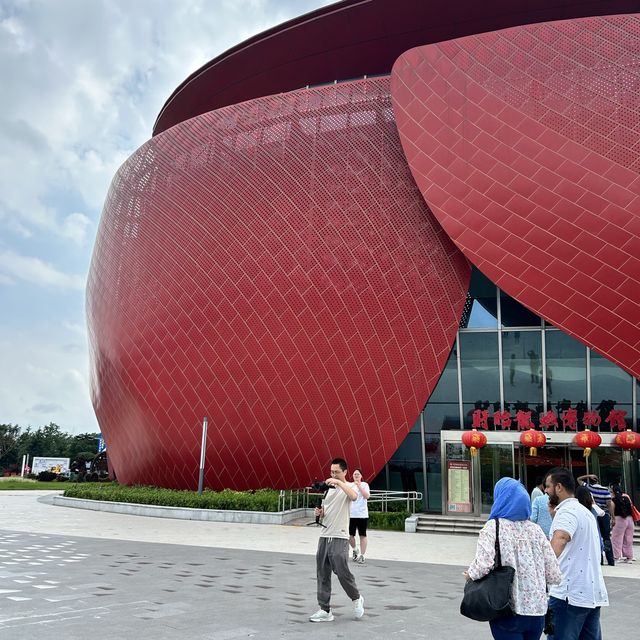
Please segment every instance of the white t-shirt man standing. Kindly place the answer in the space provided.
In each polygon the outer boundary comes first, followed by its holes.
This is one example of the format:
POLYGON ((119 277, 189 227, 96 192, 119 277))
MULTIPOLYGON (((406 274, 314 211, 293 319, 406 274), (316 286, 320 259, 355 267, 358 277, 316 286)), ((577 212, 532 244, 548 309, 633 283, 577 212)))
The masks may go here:
POLYGON ((550 638, 569 638, 588 637, 596 640, 601 639, 600 616, 600 607, 608 605, 608 596, 600 565, 601 555, 600 540, 597 523, 591 512, 581 505, 574 496, 575 480, 568 469, 556 468, 547 475, 545 485, 551 507, 555 508, 555 514, 551 527, 551 545, 558 558, 563 577, 560 585, 552 586, 549 591, 549 607, 553 613, 555 632, 550 638))

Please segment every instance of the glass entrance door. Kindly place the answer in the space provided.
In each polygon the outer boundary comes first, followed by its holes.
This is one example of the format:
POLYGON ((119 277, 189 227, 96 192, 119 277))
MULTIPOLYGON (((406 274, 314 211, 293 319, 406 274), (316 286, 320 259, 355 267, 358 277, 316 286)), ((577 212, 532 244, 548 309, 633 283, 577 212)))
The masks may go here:
POLYGON ((601 483, 606 486, 621 480, 624 473, 623 456, 622 451, 616 447, 599 447, 592 452, 588 460, 583 456, 583 449, 567 444, 562 444, 551 446, 547 445, 537 450, 537 456, 530 456, 528 447, 516 446, 516 478, 520 478, 530 493, 539 477, 543 477, 551 469, 558 466, 563 466, 569 468, 576 479, 581 476, 589 473, 597 475, 601 483))
POLYGON ((514 453, 513 444, 498 444, 485 446, 479 453, 480 479, 481 513, 489 513, 493 504, 493 489, 496 482, 501 478, 506 476, 510 477, 514 477, 514 453))
POLYGON ((516 478, 521 480, 530 494, 536 484, 539 479, 544 477, 549 470, 558 466, 570 466, 570 460, 569 449, 567 445, 562 445, 546 446, 538 449, 536 456, 530 455, 529 448, 521 446, 517 446, 516 465, 517 473, 516 478))

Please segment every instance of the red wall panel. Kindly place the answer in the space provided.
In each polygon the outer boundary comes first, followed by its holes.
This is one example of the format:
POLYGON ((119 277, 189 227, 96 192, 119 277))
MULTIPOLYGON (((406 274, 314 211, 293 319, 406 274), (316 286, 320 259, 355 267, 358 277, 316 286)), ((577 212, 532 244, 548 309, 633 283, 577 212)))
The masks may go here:
POLYGON ((112 182, 99 229, 87 289, 94 407, 120 482, 196 487, 202 416, 209 415, 206 486, 244 488, 299 486, 326 475, 331 456, 342 455, 373 478, 401 443, 437 382, 455 335, 468 284, 469 266, 430 213, 413 181, 402 152, 391 107, 388 78, 379 78, 262 98, 198 116, 154 137, 125 162, 112 182))
POLYGON ((537 24, 473 36, 412 49, 398 59, 392 71, 392 96, 402 143, 414 177, 432 211, 464 255, 502 289, 553 324, 582 341, 635 376, 640 376, 640 299, 638 295, 640 260, 640 19, 638 14, 537 24))

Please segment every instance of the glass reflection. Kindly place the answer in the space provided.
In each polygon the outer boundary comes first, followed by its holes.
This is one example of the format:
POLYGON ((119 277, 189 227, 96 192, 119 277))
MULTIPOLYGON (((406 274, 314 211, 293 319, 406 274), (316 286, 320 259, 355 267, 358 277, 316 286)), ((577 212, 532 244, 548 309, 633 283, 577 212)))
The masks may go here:
POLYGON ((559 331, 545 331, 545 336, 547 371, 547 388, 548 408, 554 409, 559 415, 561 411, 580 404, 582 408, 586 407, 586 347, 574 339, 559 331))
POLYGON ((611 431, 612 421, 616 431, 632 427, 632 377, 616 365, 600 355, 591 350, 590 354, 591 372, 591 387, 592 409, 597 411, 601 420, 600 429, 604 431, 611 431), (620 411, 627 412, 624 417, 618 413, 620 411))
POLYGON ((497 329, 497 289, 495 285, 479 271, 474 267, 471 276, 467 301, 462 316, 460 326, 462 328, 479 328, 497 329))
POLYGON ((460 428, 458 396, 457 361, 457 352, 454 345, 440 378, 429 400, 424 412, 425 418, 425 433, 438 433, 443 428, 460 428))
POLYGON ((475 409, 488 410, 491 415, 491 408, 497 403, 499 408, 499 378, 500 372, 498 358, 498 335, 496 331, 487 333, 460 333, 459 338, 461 357, 462 392, 465 405, 465 427, 471 427, 471 418, 475 409))
MULTIPOLYGON (((535 331, 506 331, 502 333, 503 347, 503 367, 505 402, 511 404, 519 404, 526 403, 530 406, 534 407, 541 404, 543 380, 541 363, 542 343, 541 332, 535 331)), ((552 388, 552 369, 547 365, 547 391, 552 388)))
POLYGON ((491 329, 497 329, 497 306, 496 297, 491 298, 485 298, 469 299, 465 308, 461 322, 460 328, 491 329))

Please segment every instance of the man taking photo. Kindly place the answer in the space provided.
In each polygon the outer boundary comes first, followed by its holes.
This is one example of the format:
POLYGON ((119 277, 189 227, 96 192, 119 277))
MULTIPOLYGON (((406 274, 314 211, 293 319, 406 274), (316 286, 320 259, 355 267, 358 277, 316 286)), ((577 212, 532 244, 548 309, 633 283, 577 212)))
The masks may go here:
POLYGON ((551 527, 551 545, 558 559, 562 575, 562 583, 549 588, 549 608, 552 612, 554 624, 554 634, 547 637, 562 640, 601 640, 600 606, 608 606, 608 596, 600 565, 601 554, 600 541, 596 520, 590 511, 580 504, 575 497, 575 480, 567 468, 555 468, 548 473, 545 480, 545 490, 549 497, 550 507, 555 509, 555 514, 551 527))
POLYGON ((347 464, 343 458, 334 458, 331 464, 331 477, 324 482, 329 486, 320 508, 316 508, 315 515, 321 517, 323 528, 319 540, 316 558, 317 566, 317 598, 320 609, 308 618, 312 622, 327 622, 335 620, 330 606, 331 592, 331 571, 336 574, 343 588, 353 603, 353 615, 356 620, 364 615, 364 599, 361 595, 348 565, 348 550, 350 510, 350 504, 357 499, 357 493, 346 480, 347 464))

